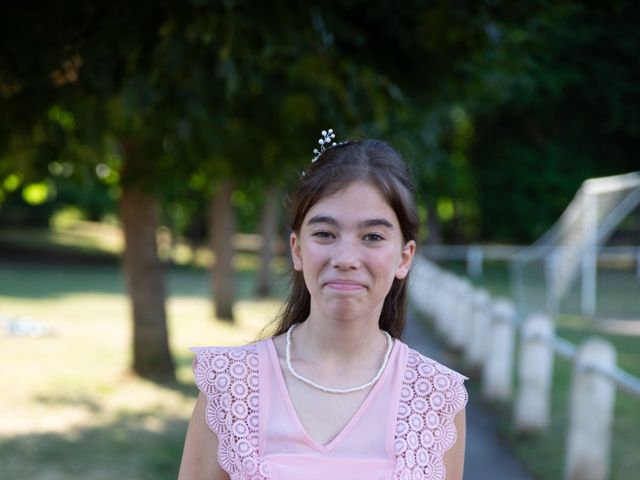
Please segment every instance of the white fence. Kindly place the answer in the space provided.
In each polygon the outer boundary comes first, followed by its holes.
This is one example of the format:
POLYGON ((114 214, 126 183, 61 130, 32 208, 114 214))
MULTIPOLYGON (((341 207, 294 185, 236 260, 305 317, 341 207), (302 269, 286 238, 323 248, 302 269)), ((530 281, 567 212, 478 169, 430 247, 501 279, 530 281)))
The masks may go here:
POLYGON ((424 245, 420 247, 421 254, 428 259, 436 261, 465 261, 467 273, 472 278, 480 277, 483 272, 483 268, 485 260, 494 260, 507 261, 515 254, 525 248, 525 246, 513 245, 475 245, 424 245))
POLYGON ((413 306, 432 320, 436 329, 450 346, 460 350, 469 366, 481 372, 484 397, 490 400, 507 401, 514 396, 512 381, 516 366, 518 379, 514 407, 514 426, 520 432, 543 431, 549 427, 553 362, 556 354, 573 361, 574 371, 570 403, 567 408, 569 420, 565 461, 565 480, 604 480, 608 478, 615 393, 618 388, 640 399, 640 380, 617 367, 615 363, 616 353, 610 344, 599 338, 590 339, 577 347, 555 336, 553 319, 544 314, 535 314, 520 320, 513 304, 509 299, 493 298, 484 290, 475 288, 464 278, 440 269, 428 260, 420 259, 415 267, 410 285, 410 298, 413 306), (514 347, 516 335, 520 335, 520 348, 517 360, 514 347))
MULTIPOLYGON (((473 278, 482 276, 485 262, 490 260, 509 261, 513 259, 514 255, 524 250, 527 246, 517 245, 507 245, 493 244, 489 245, 472 244, 468 245, 424 245, 420 247, 421 254, 429 260, 438 261, 461 261, 465 262, 467 275, 473 278)), ((598 247, 595 253, 599 262, 606 263, 634 263, 636 276, 640 280, 640 247, 623 246, 621 247, 598 247)), ((551 264, 554 260, 554 255, 550 254, 547 259, 551 264)))

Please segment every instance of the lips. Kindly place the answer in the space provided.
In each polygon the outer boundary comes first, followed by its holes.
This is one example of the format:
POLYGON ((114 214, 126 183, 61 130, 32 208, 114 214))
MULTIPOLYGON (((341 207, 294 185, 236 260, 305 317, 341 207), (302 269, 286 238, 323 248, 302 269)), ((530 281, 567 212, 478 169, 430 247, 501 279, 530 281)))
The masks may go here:
POLYGON ((359 282, 348 280, 330 280, 325 282, 324 286, 333 290, 344 291, 348 292, 351 291, 356 291, 366 289, 365 285, 359 282))

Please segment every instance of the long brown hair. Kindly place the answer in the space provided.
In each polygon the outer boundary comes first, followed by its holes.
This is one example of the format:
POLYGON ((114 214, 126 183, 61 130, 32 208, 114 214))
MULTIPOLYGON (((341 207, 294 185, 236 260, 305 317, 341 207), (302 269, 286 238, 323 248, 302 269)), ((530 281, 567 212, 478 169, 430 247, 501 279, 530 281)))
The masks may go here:
MULTIPOLYGON (((357 181, 368 183, 378 189, 397 216, 405 243, 417 238, 419 222, 415 202, 415 188, 409 169, 399 154, 388 143, 378 140, 362 140, 348 142, 326 149, 320 156, 301 176, 296 189, 288 201, 291 214, 290 229, 295 232, 299 232, 305 217, 310 208, 322 199, 336 193, 357 181)), ((304 322, 310 313, 310 295, 304 281, 302 272, 292 270, 290 293, 276 321, 275 335, 283 334, 293 324, 304 322)), ((404 279, 395 279, 385 299, 379 321, 379 327, 387 331, 395 338, 401 338, 405 324, 408 276, 404 279)))

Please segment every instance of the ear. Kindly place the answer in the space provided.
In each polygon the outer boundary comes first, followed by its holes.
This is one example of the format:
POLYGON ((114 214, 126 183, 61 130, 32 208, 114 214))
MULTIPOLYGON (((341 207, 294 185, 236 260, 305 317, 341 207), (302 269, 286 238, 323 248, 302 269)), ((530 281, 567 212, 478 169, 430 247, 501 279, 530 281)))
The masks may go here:
POLYGON ((414 240, 410 240, 404 245, 402 250, 399 264, 396 272, 395 277, 399 279, 403 279, 407 276, 412 263, 412 261, 416 251, 416 244, 414 240))
POLYGON ((290 234, 290 246, 294 270, 298 271, 302 271, 302 258, 300 249, 301 249, 299 240, 295 231, 290 234))

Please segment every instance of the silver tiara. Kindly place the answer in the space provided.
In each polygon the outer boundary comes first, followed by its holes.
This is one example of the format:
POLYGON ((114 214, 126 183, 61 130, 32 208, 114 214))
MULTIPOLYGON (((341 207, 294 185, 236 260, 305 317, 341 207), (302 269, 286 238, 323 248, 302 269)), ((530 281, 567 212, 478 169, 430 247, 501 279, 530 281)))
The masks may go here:
POLYGON ((334 146, 341 145, 347 142, 341 142, 337 143, 333 141, 335 135, 332 128, 321 132, 321 136, 318 142, 321 148, 312 150, 315 155, 312 159, 312 164, 316 161, 324 151, 334 146))

